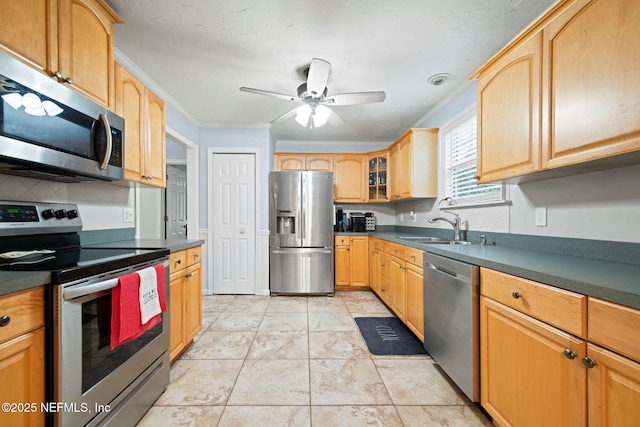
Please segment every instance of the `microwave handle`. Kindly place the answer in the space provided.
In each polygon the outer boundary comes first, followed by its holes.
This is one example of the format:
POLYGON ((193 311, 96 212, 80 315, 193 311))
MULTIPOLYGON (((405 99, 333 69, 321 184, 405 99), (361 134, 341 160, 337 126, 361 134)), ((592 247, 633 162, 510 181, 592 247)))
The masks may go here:
POLYGON ((105 114, 99 113, 99 119, 103 124, 105 128, 106 139, 107 141, 106 152, 103 161, 100 163, 99 168, 101 170, 105 170, 107 166, 111 156, 112 150, 112 143, 111 128, 107 118, 105 114))

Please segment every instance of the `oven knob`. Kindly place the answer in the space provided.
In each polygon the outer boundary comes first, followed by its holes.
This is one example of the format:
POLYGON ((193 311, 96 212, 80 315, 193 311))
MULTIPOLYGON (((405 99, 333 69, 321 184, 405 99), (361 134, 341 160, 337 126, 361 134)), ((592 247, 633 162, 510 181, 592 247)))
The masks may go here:
POLYGON ((55 211, 55 217, 58 219, 62 219, 66 217, 66 212, 64 209, 60 209, 55 211))
POLYGON ((73 219, 78 217, 78 211, 76 210, 70 210, 66 212, 66 215, 68 219, 73 219))
POLYGON ((54 213, 53 209, 46 209, 41 212, 42 217, 45 219, 49 219, 53 218, 55 214, 54 213))

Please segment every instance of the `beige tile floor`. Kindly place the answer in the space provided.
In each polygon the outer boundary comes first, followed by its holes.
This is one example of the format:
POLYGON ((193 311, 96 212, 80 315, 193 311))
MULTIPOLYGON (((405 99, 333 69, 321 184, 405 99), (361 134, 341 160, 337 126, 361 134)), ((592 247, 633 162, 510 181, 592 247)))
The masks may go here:
POLYGON ((371 292, 337 292, 334 297, 268 297, 220 295, 203 297, 203 327, 193 344, 171 368, 171 384, 137 426, 141 427, 174 426, 258 426, 262 427, 281 426, 341 426, 490 426, 488 419, 448 379, 429 356, 374 356, 369 353, 353 318, 361 316, 392 316, 387 308, 371 292))

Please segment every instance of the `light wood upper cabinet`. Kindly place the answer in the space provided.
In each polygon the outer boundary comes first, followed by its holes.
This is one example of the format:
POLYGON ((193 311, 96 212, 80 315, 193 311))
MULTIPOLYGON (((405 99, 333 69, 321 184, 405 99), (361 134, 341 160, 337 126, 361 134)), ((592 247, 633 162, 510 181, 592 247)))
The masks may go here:
POLYGON ((541 35, 538 33, 508 55, 478 81, 478 165, 477 170, 479 183, 489 182, 537 171, 540 167, 539 153, 540 149, 540 87, 541 35))
POLYGON ((303 154, 276 154, 274 157, 274 171, 300 171, 305 169, 306 165, 306 156, 303 154))
POLYGON ((154 94, 120 65, 116 64, 117 91, 116 96, 116 113, 125 118, 125 180, 160 187, 166 187, 166 140, 165 107, 164 102, 154 94))
POLYGON ((317 171, 333 171, 333 154, 312 153, 308 154, 292 153, 278 153, 274 155, 274 171, 300 171, 304 170, 317 171))
POLYGON ((391 190, 391 200, 397 200, 415 198, 437 197, 437 159, 438 129, 415 129, 411 128, 403 134, 390 148, 391 190))
POLYGON ((114 104, 114 23, 123 22, 103 0, 30 0, 18 1, 2 0, 2 13, 0 17, 0 47, 32 67, 52 77, 57 76, 58 80, 105 107, 111 108, 114 104))
POLYGON ((640 9, 635 0, 560 0, 473 75, 479 80, 479 118, 478 175, 481 183, 519 177, 541 171, 554 171, 537 175, 538 179, 621 166, 637 163, 638 156, 623 156, 640 150, 640 96, 637 89, 640 85, 640 57, 637 53, 640 42, 640 9))
POLYGON ((333 162, 334 156, 330 154, 307 154, 305 160, 305 166, 306 170, 315 171, 333 171, 333 162))
POLYGON ((366 156, 361 154, 336 154, 334 158, 334 200, 337 202, 364 202, 366 199, 365 180, 366 172, 366 156))
POLYGON ((543 91, 543 168, 554 168, 640 150, 640 72, 640 57, 638 51, 640 44, 640 10, 637 0, 577 0, 543 29, 543 53, 546 63, 542 81, 543 91))

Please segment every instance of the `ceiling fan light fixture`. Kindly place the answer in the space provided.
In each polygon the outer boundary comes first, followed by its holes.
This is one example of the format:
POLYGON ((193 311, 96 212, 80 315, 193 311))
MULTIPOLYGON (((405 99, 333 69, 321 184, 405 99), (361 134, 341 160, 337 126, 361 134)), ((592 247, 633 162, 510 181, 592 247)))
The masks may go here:
POLYGON ((322 105, 320 105, 315 108, 312 117, 314 127, 320 127, 326 124, 331 113, 331 111, 329 108, 322 105))
POLYGON ((309 119, 312 113, 312 109, 310 105, 306 104, 297 109, 296 113, 296 117, 295 119, 300 125, 305 126, 309 123, 309 119))
POLYGON ((438 73, 440 74, 435 74, 429 77, 427 81, 430 85, 438 86, 443 84, 449 79, 450 75, 451 74, 445 73, 438 73))

